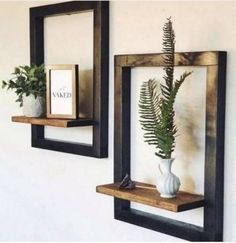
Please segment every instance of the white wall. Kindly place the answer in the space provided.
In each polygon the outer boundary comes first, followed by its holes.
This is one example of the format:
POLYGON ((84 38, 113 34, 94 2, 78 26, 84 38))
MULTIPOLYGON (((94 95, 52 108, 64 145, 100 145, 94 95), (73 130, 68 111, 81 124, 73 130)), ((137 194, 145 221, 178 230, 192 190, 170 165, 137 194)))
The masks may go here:
MULTIPOLYGON (((236 220, 234 216, 236 212, 235 180, 236 162, 236 143, 234 139, 236 132, 234 124, 236 111, 234 96, 236 85, 234 81, 236 61, 236 31, 235 24, 236 2, 178 2, 119 1, 110 3, 110 83, 109 118, 109 159, 97 159, 31 148, 30 143, 30 125, 10 123, 10 116, 22 113, 14 101, 15 97, 13 93, 0 90, 0 229, 0 240, 90 240, 175 241, 180 239, 172 237, 119 221, 113 219, 113 198, 95 193, 95 185, 108 183, 113 180, 113 143, 114 65, 114 55, 132 53, 153 53, 161 51, 161 45, 162 27, 167 17, 172 16, 177 39, 176 51, 189 51, 224 50, 228 52, 227 80, 225 162, 224 241, 236 241, 236 220)), ((26 2, 0 2, 0 79, 8 78, 14 67, 21 64, 29 64, 29 24, 28 13, 29 7, 45 4, 48 2, 30 1, 26 2)), ((139 140, 132 145, 132 164, 138 161, 133 159, 141 149, 145 154, 143 161, 147 154, 150 160, 140 166, 133 166, 133 176, 139 178, 147 178, 148 182, 154 180, 153 170, 156 166, 155 158, 150 154, 153 150, 141 141, 141 133, 138 129, 139 140)), ((191 189, 201 192, 203 180, 201 175, 203 162, 199 158, 199 165, 196 156, 190 165, 182 164, 180 157, 175 164, 175 171, 183 177, 185 188, 189 187, 186 177, 190 174, 194 185, 191 189)), ((137 83, 154 75, 156 70, 138 69, 132 72, 132 78, 137 79, 137 83)), ((182 220, 187 221, 191 218, 195 219, 195 223, 201 224, 202 216, 202 209, 180 215, 182 220)), ((134 128, 140 129, 138 122, 135 122, 135 114, 138 85, 133 86, 132 115, 134 128)), ((204 70, 194 70, 195 74, 190 81, 204 77, 204 70)), ((47 59, 55 62, 55 53, 47 59)), ((84 138, 91 133, 83 130, 84 138)), ((77 62, 72 58, 68 62, 77 62)), ((157 213, 164 213, 160 209, 157 213)), ((201 147, 198 152, 203 151, 201 147)))

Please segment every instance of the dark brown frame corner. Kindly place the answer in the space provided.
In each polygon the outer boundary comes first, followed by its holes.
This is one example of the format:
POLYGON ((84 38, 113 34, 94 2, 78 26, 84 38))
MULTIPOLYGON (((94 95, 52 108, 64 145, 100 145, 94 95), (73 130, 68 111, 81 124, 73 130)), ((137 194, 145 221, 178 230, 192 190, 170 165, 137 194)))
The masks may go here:
MULTIPOLYGON (((176 220, 133 209, 130 206, 130 201, 114 198, 115 212, 115 218, 119 220, 184 239, 191 241, 223 241, 223 196, 224 174, 224 134, 225 112, 226 67, 226 52, 213 51, 211 52, 188 52, 175 54, 175 66, 203 66, 207 68, 206 92, 206 110, 205 165, 204 196, 204 226, 201 227, 176 220)), ((163 54, 138 54, 136 55, 121 55, 115 56, 115 100, 114 153, 114 182, 120 182, 124 177, 126 173, 130 174, 130 105, 131 69, 134 67, 153 67, 164 66, 163 59, 163 54)))
POLYGON ((73 143, 54 140, 45 138, 44 133, 44 126, 40 125, 32 125, 32 147, 40 148, 75 154, 100 158, 108 157, 108 109, 109 59, 109 1, 73 1, 71 2, 67 2, 30 8, 30 55, 31 63, 40 64, 44 63, 44 18, 47 17, 57 15, 64 15, 84 11, 93 11, 94 21, 94 50, 93 91, 93 141, 92 145, 88 145, 80 143, 73 143))

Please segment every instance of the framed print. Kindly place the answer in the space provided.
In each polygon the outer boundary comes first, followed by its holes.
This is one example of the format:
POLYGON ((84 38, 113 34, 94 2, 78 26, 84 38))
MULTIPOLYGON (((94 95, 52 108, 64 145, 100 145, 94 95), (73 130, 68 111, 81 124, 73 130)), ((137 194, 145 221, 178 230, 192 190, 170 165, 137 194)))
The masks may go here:
POLYGON ((48 65, 46 68, 47 90, 47 118, 63 118, 76 119, 78 116, 78 75, 78 65, 48 65))

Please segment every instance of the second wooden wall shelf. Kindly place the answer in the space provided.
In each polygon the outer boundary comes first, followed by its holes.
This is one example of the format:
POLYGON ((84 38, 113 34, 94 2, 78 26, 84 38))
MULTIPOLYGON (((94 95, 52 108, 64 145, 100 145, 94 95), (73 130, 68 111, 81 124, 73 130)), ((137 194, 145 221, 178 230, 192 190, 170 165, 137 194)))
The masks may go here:
POLYGON ((135 182, 136 188, 132 190, 123 189, 119 189, 119 183, 115 183, 104 185, 97 186, 96 189, 97 192, 116 197, 122 199, 143 204, 175 212, 180 212, 204 206, 204 200, 203 196, 189 193, 185 192, 179 192, 175 198, 169 199, 161 198, 155 186, 150 184, 135 182))
MULTIPOLYGON (((198 206, 204 206, 203 223, 203 227, 174 219, 132 208, 130 201, 133 201, 141 203, 164 208, 167 204, 165 199, 160 199, 156 192, 150 192, 150 189, 144 189, 138 188, 132 192, 118 190, 117 183, 121 182, 127 173, 131 176, 131 145, 132 141, 131 132, 131 98, 132 68, 139 67, 162 67, 164 58, 163 53, 149 54, 137 54, 119 55, 115 56, 115 88, 114 147, 114 184, 101 186, 97 186, 97 191, 103 193, 114 196, 114 215, 115 219, 184 239, 192 241, 223 241, 223 199, 224 177, 224 125, 226 74, 226 52, 210 51, 212 52, 187 52, 175 54, 175 66, 194 66, 206 68, 206 105, 205 156, 204 197, 204 203, 202 197, 196 199, 198 206)), ((180 210, 181 200, 188 206, 196 200, 190 201, 186 201, 189 199, 186 195, 175 200, 168 200, 168 206, 175 202, 180 208, 174 211, 180 210)))

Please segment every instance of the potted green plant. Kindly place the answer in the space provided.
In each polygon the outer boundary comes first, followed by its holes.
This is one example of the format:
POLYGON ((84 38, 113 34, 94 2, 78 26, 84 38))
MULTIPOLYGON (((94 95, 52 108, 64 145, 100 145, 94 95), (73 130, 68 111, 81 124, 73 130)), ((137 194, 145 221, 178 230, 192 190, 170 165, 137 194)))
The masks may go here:
POLYGON ((178 177, 171 172, 171 166, 174 159, 172 156, 176 143, 175 138, 177 134, 177 127, 174 118, 175 114, 174 105, 177 93, 185 80, 192 72, 184 72, 179 79, 174 81, 175 47, 175 35, 171 19, 169 17, 164 25, 163 32, 164 30, 163 39, 163 58, 165 75, 163 76, 164 82, 160 85, 156 79, 151 79, 143 83, 141 87, 139 105, 140 121, 142 128, 145 132, 144 134, 145 142, 151 145, 155 145, 157 150, 155 154, 160 158, 159 168, 162 175, 157 181, 156 186, 162 197, 169 198, 175 197, 180 187, 180 181, 178 177))
POLYGON ((38 66, 34 64, 30 66, 23 66, 15 67, 14 71, 12 74, 12 78, 6 81, 2 81, 2 88, 6 88, 8 89, 15 90, 17 97, 16 102, 19 102, 21 108, 23 105, 23 114, 28 117, 40 117, 45 115, 45 103, 46 83, 46 79, 44 69, 44 65, 38 66))

